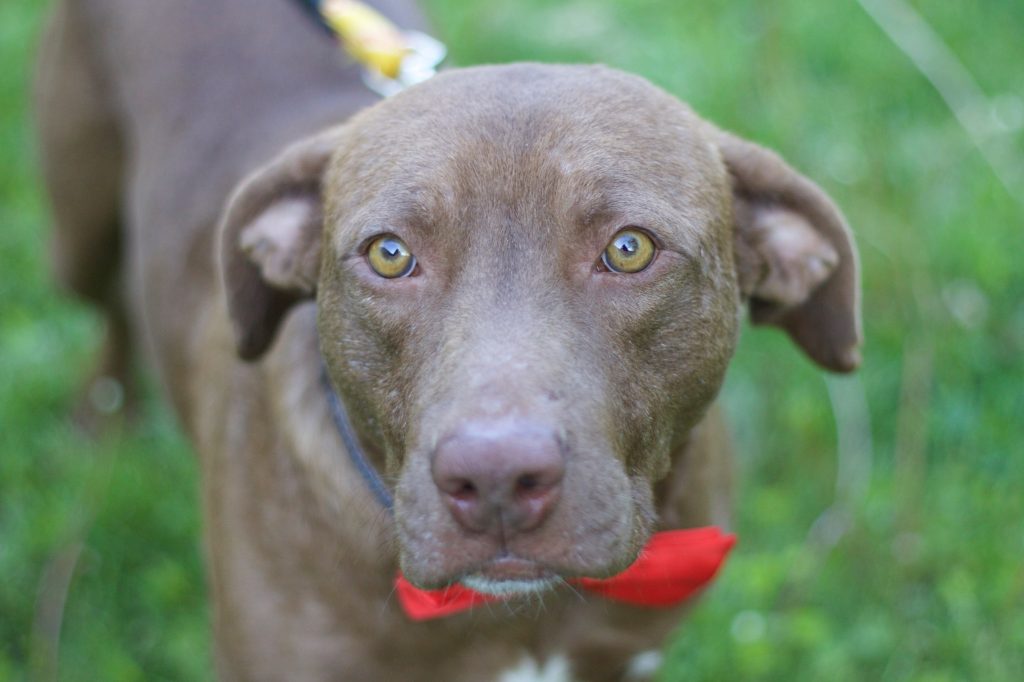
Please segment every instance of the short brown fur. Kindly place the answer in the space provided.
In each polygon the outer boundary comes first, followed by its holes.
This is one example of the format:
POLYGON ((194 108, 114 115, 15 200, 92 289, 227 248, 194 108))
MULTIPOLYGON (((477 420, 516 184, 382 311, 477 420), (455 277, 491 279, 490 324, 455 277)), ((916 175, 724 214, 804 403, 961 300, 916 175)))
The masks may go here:
MULTIPOLYGON (((635 654, 658 646, 686 609, 640 610, 556 590, 535 601, 483 609, 427 624, 409 623, 391 593, 396 569, 426 588, 445 585, 509 552, 565 577, 611 575, 629 564, 652 531, 729 522, 731 466, 727 437, 713 402, 736 344, 741 308, 748 301, 754 321, 778 325, 821 366, 842 372, 856 368, 860 342, 856 254, 843 218, 826 194, 771 152, 723 132, 644 80, 601 67, 522 65, 455 70, 376 105, 351 67, 339 67, 333 46, 288 3, 265 0, 85 0, 58 5, 43 45, 36 96, 46 180, 55 206, 57 266, 64 282, 108 308, 121 365, 101 369, 125 381, 126 313, 201 456, 206 549, 213 597, 217 671, 224 680, 489 680, 528 653, 539 660, 565 653, 578 680, 622 680, 635 654), (434 481, 436 452, 469 424, 491 432, 543 427, 557 440, 565 466, 558 503, 537 529, 472 534, 453 520, 434 481), (396 495, 394 517, 381 508, 350 462, 329 417, 321 377, 321 361, 348 410, 360 441, 396 495), (603 270, 599 256, 612 236, 625 225, 647 229, 660 248, 652 265, 633 276, 603 270), (389 281, 375 275, 364 258, 367 241, 383 232, 401 236, 419 260, 414 277, 389 281), (97 260, 97 250, 121 254, 120 264, 97 260)), ((406 26, 421 24, 414 10, 395 1, 384 9, 406 26)))

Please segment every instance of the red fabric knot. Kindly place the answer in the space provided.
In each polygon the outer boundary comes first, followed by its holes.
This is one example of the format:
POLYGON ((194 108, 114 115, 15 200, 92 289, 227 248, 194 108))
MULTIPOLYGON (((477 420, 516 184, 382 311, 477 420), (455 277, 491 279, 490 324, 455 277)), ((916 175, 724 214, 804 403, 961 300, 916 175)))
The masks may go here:
MULTIPOLYGON (((660 532, 653 535, 634 563, 620 574, 606 579, 576 578, 566 581, 574 586, 609 599, 637 606, 666 607, 681 603, 709 584, 718 572, 736 541, 736 535, 723 533, 717 526, 660 532)), ((415 587, 399 573, 395 582, 398 599, 407 616, 416 621, 435 619, 464 611, 484 603, 500 601, 499 597, 483 594, 459 584, 436 590, 423 590, 415 587)))

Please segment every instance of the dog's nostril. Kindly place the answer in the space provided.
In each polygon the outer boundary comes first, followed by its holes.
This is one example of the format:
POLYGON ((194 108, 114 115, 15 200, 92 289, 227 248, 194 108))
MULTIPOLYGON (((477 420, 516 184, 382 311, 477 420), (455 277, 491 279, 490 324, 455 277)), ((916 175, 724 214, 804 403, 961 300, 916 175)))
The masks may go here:
POLYGON ((452 494, 453 497, 463 501, 468 501, 474 499, 477 495, 477 488, 470 480, 462 480, 458 485, 452 494))
POLYGON ((517 479, 516 484, 516 489, 517 493, 527 495, 537 490, 540 485, 540 481, 538 476, 534 474, 524 474, 517 479))

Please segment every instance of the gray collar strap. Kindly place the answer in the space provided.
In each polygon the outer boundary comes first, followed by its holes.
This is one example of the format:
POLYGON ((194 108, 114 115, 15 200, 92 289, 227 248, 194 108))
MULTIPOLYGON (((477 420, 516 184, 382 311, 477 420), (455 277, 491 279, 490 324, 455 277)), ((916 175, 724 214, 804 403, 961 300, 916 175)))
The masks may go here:
POLYGON ((352 462, 379 503, 388 511, 392 511, 394 504, 392 496, 374 466, 367 458, 359 444, 340 398, 334 389, 327 374, 326 369, 321 362, 321 380, 326 396, 332 420, 348 454, 352 462))

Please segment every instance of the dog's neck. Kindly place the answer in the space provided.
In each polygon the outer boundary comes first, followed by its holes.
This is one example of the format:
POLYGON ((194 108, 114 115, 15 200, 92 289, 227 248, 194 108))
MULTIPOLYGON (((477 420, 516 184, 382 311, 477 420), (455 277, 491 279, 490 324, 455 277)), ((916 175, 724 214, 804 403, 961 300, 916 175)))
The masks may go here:
MULTIPOLYGON (((364 479, 332 415, 324 380, 317 340, 315 303, 309 302, 291 312, 274 349, 262 363, 270 384, 281 388, 270 395, 273 411, 286 415, 283 445, 305 470, 320 505, 333 519, 335 530, 347 535, 343 528, 351 529, 353 537, 373 544, 370 553, 393 562, 393 556, 380 550, 393 538, 392 517, 364 479), (344 501, 345 509, 339 508, 340 501, 344 501)), ((383 459, 373 450, 359 447, 359 451, 369 467, 378 472, 382 471, 383 459)), ((352 443, 360 443, 353 428, 350 432, 352 443)))
POLYGON ((384 483, 374 463, 368 458, 353 429, 343 402, 332 384, 322 357, 320 355, 320 377, 328 408, 335 428, 354 466, 381 506, 392 512, 394 503, 391 493, 384 483))

